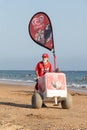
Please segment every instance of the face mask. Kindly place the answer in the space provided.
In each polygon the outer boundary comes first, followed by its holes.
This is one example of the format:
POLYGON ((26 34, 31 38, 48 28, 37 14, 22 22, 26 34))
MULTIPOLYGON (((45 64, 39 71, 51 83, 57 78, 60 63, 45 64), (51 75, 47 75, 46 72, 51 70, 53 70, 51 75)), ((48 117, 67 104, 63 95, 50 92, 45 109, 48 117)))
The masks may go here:
POLYGON ((49 61, 47 59, 43 59, 43 63, 47 63, 49 61))

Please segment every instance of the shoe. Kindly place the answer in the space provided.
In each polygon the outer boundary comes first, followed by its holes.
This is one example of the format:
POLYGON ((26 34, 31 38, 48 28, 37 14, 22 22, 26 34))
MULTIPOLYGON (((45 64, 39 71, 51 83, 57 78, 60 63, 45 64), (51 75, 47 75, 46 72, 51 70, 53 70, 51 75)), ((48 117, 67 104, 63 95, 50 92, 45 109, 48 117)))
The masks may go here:
POLYGON ((47 107, 43 102, 42 107, 47 107))

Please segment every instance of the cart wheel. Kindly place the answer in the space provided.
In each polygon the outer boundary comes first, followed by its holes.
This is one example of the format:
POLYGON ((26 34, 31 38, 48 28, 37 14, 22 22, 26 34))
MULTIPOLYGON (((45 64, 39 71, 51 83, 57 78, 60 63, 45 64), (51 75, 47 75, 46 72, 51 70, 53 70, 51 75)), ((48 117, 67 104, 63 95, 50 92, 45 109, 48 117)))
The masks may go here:
POLYGON ((68 92, 67 97, 65 100, 61 101, 61 105, 63 109, 70 109, 72 106, 72 97, 68 92))
POLYGON ((35 108, 41 108, 42 106, 42 99, 39 93, 34 93, 32 96, 32 101, 31 101, 32 103, 32 107, 35 108))

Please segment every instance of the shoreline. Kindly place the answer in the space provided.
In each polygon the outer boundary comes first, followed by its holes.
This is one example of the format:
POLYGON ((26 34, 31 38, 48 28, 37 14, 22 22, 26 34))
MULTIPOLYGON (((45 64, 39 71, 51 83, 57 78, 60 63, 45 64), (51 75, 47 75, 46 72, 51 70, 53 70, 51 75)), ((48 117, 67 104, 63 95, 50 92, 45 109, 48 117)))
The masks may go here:
POLYGON ((34 91, 34 87, 32 86, 28 86, 20 85, 20 88, 19 85, 5 84, 1 84, 0 82, 0 130, 41 130, 78 130, 82 129, 83 130, 87 130, 87 93, 80 93, 76 91, 69 90, 68 92, 71 93, 73 100, 73 105, 71 109, 62 109, 60 103, 59 106, 53 106, 54 102, 50 102, 50 101, 45 102, 47 106, 47 108, 34 109, 31 105, 31 101, 32 95, 34 91))
POLYGON ((22 81, 17 81, 19 82, 15 81, 9 81, 5 80, 4 82, 4 80, 0 80, 0 84, 6 84, 13 85, 26 86, 34 86, 35 84, 35 82, 31 81, 33 82, 28 82, 24 81, 26 82, 22 81))
MULTIPOLYGON (((31 81, 33 82, 28 82, 24 81, 26 82, 22 81, 18 81, 20 82, 14 81, 6 81, 8 80, 4 81, 5 80, 0 80, 0 84, 3 84, 8 85, 6 84, 10 85, 14 86, 12 85, 21 86, 33 86, 34 87, 35 86, 35 82, 31 81)), ((66 86, 68 86, 67 89, 67 90, 71 91, 69 90, 74 91, 76 91, 82 93, 80 92, 86 93, 87 92, 87 88, 85 87, 75 87, 68 85, 66 86)))

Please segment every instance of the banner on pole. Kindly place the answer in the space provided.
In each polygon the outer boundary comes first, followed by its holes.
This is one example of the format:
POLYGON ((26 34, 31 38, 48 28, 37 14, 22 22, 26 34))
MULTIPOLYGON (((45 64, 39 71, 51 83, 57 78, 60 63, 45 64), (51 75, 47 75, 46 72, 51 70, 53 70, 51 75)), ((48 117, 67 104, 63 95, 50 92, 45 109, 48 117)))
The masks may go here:
POLYGON ((41 46, 42 46, 50 50, 50 52, 53 48, 54 49, 53 33, 52 27, 50 19, 46 13, 42 12, 39 12, 35 14, 31 19, 28 26, 28 30, 31 37, 35 42, 41 46))

